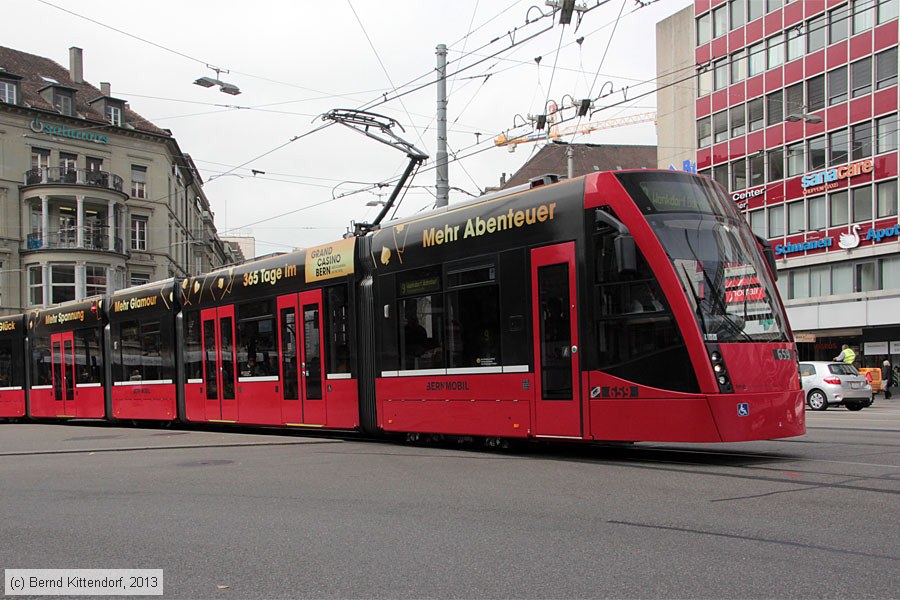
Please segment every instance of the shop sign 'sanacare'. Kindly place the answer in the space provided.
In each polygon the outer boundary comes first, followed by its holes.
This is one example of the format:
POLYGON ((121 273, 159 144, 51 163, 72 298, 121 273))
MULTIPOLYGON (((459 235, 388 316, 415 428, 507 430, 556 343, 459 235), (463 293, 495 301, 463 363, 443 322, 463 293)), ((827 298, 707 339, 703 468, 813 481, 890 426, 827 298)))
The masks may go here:
POLYGON ((823 191, 837 187, 837 182, 843 179, 847 179, 858 175, 872 172, 874 168, 874 162, 871 158, 852 163, 815 172, 802 176, 801 185, 805 193, 813 193, 823 191))

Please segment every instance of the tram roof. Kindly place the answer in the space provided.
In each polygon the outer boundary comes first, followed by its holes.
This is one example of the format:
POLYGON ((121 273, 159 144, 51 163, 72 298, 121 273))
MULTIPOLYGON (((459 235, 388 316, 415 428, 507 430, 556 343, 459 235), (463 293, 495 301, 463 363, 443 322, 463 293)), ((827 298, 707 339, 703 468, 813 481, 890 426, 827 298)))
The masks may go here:
POLYGON ((389 221, 381 224, 380 229, 385 229, 420 220, 427 217, 432 217, 440 214, 489 202, 531 191, 561 184, 569 184, 586 178, 586 176, 581 176, 568 179, 562 179, 557 175, 548 174, 532 179, 529 183, 489 193, 467 200, 394 220, 389 221))
POLYGON ((70 302, 33 310, 27 313, 30 328, 45 332, 49 332, 57 330, 61 331, 102 325, 104 316, 103 305, 103 296, 93 296, 83 300, 70 302))

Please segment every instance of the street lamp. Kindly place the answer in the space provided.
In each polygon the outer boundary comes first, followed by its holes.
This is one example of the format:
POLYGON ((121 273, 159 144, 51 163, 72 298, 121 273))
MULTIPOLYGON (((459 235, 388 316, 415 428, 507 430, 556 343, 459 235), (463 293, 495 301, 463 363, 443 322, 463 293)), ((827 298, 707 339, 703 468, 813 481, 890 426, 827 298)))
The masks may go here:
POLYGON ((806 112, 806 107, 802 106, 799 113, 793 113, 789 114, 785 117, 785 121, 790 122, 794 122, 803 121, 809 123, 822 123, 823 119, 819 116, 810 114, 806 112))
POLYGON ((218 85, 221 92, 232 95, 237 95, 241 93, 240 89, 236 85, 222 81, 218 78, 222 72, 229 73, 230 71, 207 65, 207 67, 215 71, 217 76, 216 78, 206 77, 201 77, 192 82, 196 85, 207 88, 218 85))

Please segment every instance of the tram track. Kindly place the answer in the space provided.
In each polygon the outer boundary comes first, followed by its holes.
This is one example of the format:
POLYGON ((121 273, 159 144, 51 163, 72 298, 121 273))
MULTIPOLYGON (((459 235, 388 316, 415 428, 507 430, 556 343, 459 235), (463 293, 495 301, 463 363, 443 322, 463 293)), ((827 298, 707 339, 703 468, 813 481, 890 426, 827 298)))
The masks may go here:
MULTIPOLYGON (((670 472, 718 477, 734 478, 761 483, 788 484, 794 489, 774 490, 753 496, 811 491, 824 488, 876 494, 900 495, 900 464, 869 463, 857 461, 823 459, 800 456, 780 457, 786 462, 796 466, 784 465, 778 468, 765 464, 738 464, 732 463, 715 465, 738 470, 735 472, 713 471, 689 467, 712 463, 677 460, 677 455, 700 455, 710 458, 720 458, 724 456, 745 459, 750 457, 769 459, 774 457, 768 454, 751 454, 715 451, 680 449, 653 448, 648 450, 658 453, 671 453, 676 457, 661 459, 646 456, 633 459, 625 459, 630 465, 638 468, 659 469, 670 472), (843 468, 837 471, 831 471, 812 468, 801 468, 805 464, 832 465, 843 468), (886 470, 886 473, 859 473, 860 468, 886 470), (875 484, 890 484, 896 489, 886 489, 875 484), (872 482, 861 486, 860 482, 872 482)), ((714 502, 720 502, 749 499, 751 495, 710 500, 714 502)))
MULTIPOLYGON (((151 436, 188 434, 192 432, 239 434, 263 436, 270 439, 246 441, 218 441, 170 444, 149 443, 117 447, 104 445, 81 448, 60 448, 0 451, 0 457, 180 450, 325 444, 336 444, 344 442, 361 442, 383 450, 386 444, 401 449, 398 454, 410 455, 405 450, 425 448, 466 452, 500 459, 529 458, 601 463, 610 465, 643 463, 691 467, 716 467, 775 471, 773 465, 804 464, 832 465, 836 467, 886 469, 900 476, 900 464, 842 459, 813 457, 794 451, 744 451, 722 448, 705 448, 643 443, 631 445, 607 444, 534 444, 522 442, 507 450, 482 447, 475 441, 464 443, 449 441, 435 443, 413 444, 345 432, 325 437, 311 434, 260 428, 225 429, 221 428, 184 429, 168 427, 163 431, 154 431, 151 436)), ((889 455, 893 452, 900 452, 900 443, 864 441, 827 441, 801 438, 766 442, 795 448, 816 447, 816 452, 822 452, 821 446, 831 444, 841 447, 844 454, 852 447, 866 448, 868 455, 889 455), (871 452, 880 448, 885 452, 871 452)), ((813 469, 791 468, 791 474, 810 476, 859 476, 855 473, 837 473, 813 469)), ((66 427, 106 429, 110 424, 99 422, 70 423, 66 427)), ((110 439, 118 436, 98 435, 64 439, 61 443, 110 439)), ((784 482, 784 476, 769 479, 784 482)), ((863 430, 841 428, 856 433, 863 430)), ((690 472, 707 472, 690 468, 690 472)))
POLYGON ((51 455, 85 454, 151 451, 188 450, 218 448, 256 447, 273 446, 283 446, 317 444, 340 443, 340 440, 323 440, 309 439, 311 440, 245 442, 188 444, 182 445, 156 445, 97 448, 69 449, 35 450, 4 452, 0 452, 0 457, 13 457, 51 455))

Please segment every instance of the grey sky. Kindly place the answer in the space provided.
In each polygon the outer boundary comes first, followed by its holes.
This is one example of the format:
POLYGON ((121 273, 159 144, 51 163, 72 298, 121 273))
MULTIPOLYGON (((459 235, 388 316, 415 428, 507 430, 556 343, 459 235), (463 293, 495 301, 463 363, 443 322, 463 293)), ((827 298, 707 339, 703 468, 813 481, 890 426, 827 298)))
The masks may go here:
MULTIPOLYGON (((510 0, 407 1, 337 0, 326 2, 260 0, 254 3, 243 1, 24 0, 3 3, 5 27, 2 45, 47 57, 67 67, 70 45, 84 49, 84 77, 94 85, 110 81, 113 95, 128 100, 132 109, 161 127, 171 128, 182 149, 193 157, 204 178, 220 233, 237 232, 256 236, 258 254, 312 245, 340 237, 352 219, 370 221, 378 210, 365 204, 390 191, 390 187, 331 200, 335 196, 397 177, 406 165, 406 155, 337 125, 305 136, 323 123, 317 117, 332 108, 360 108, 420 86, 425 87, 371 108, 400 122, 407 131, 400 134, 432 157, 419 172, 397 213, 404 216, 429 207, 434 203, 435 109, 435 45, 448 45, 448 75, 481 60, 448 80, 448 136, 450 151, 461 159, 450 163, 450 185, 473 194, 519 168, 537 146, 523 143, 514 153, 493 146, 493 137, 513 126, 515 116, 541 113, 548 99, 558 102, 616 90, 597 104, 618 104, 625 98, 651 91, 655 74, 655 23, 691 3, 687 0, 663 0, 639 9, 635 0, 609 0, 586 14, 579 27, 552 25, 549 17, 529 25, 525 22, 551 10, 540 0, 517 2, 510 0), (191 84, 199 76, 217 77, 207 64, 231 71, 219 77, 240 87, 243 93, 235 97, 191 84), (546 31, 514 48, 509 46, 549 27, 546 31)), ((572 137, 575 142, 656 144, 654 124, 648 123, 572 137)), ((651 95, 593 115, 595 121, 655 110, 655 97, 651 95)), ((468 196, 453 190, 449 202, 468 196)))

